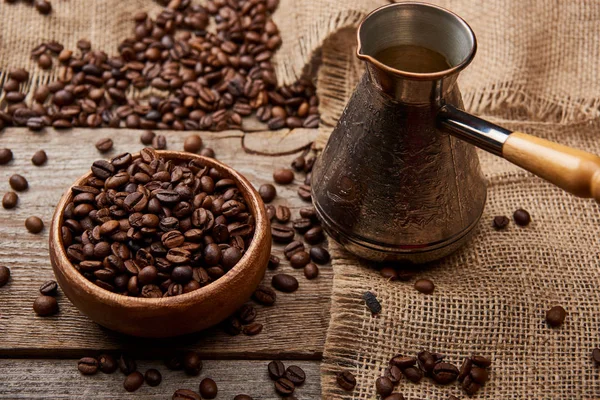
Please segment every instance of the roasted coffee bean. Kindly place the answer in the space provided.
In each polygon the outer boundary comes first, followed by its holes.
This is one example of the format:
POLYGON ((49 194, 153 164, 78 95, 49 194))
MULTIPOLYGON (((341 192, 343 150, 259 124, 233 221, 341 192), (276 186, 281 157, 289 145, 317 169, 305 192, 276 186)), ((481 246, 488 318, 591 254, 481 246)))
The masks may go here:
POLYGON ((259 194, 264 202, 266 203, 270 203, 276 196, 276 187, 271 184, 264 184, 259 187, 259 194))
POLYGON ((294 179, 294 174, 292 170, 284 168, 279 168, 275 170, 273 174, 273 178, 275 182, 282 185, 286 185, 292 183, 294 179))
POLYGON ((158 386, 161 382, 162 380, 162 376, 160 372, 156 369, 148 369, 144 375, 145 380, 148 385, 153 387, 158 386))
POLYGON ((281 361, 277 360, 273 361, 271 361, 268 365, 268 371, 269 375, 272 380, 277 380, 285 376, 286 370, 284 365, 281 361))
POLYGON ((305 247, 303 243, 299 241, 295 240, 286 245, 283 251, 283 252, 285 256, 288 260, 295 254, 299 252, 303 252, 305 249, 305 247))
POLYGON ((14 80, 17 82, 21 83, 27 81, 29 78, 29 72, 24 69, 20 68, 16 69, 14 69, 9 72, 9 78, 14 80))
POLYGON ((197 376, 200 372, 203 366, 202 362, 198 353, 194 351, 189 351, 184 354, 183 359, 183 366, 184 370, 188 375, 193 376, 197 376))
POLYGON ((201 396, 197 393, 191 390, 185 389, 179 389, 177 390, 176 390, 172 397, 172 400, 202 400, 201 396))
POLYGON ((394 385, 390 379, 384 376, 380 377, 376 380, 376 393, 382 397, 386 397, 391 394, 394 388, 394 385))
POLYGON ((300 218, 295 220, 294 220, 292 225, 294 229, 300 233, 304 233, 309 230, 312 226, 313 224, 311 220, 307 218, 300 218))
POLYGON ((12 188, 16 191, 23 191, 27 189, 28 187, 28 183, 26 179, 22 176, 17 174, 13 174, 9 179, 9 183, 11 187, 12 188))
POLYGON ((141 134, 140 139, 141 143, 145 145, 151 145, 153 140, 156 135, 154 132, 150 131, 145 131, 141 134))
MULTIPOLYGON (((592 350, 592 358, 596 365, 600 364, 600 348, 596 348, 592 350)), ((0 286, 2 286, 1 282, 1 278, 0 281, 0 286)))
POLYGON ((10 279, 10 270, 8 267, 4 266, 0 266, 0 287, 2 287, 6 285, 10 279))
POLYGON ((51 296, 56 294, 58 287, 58 285, 56 281, 52 280, 46 282, 41 285, 39 290, 42 295, 51 296))
POLYGON ((152 147, 159 150, 163 150, 166 149, 167 145, 166 137, 163 135, 157 135, 153 138, 152 143, 152 147))
POLYGON ((252 400, 254 399, 250 396, 245 394, 238 394, 240 395, 236 395, 233 400, 252 400))
POLYGON ((92 357, 82 357, 78 362, 78 369, 81 374, 86 375, 92 375, 97 373, 99 368, 99 364, 97 359, 92 357))
POLYGON ((117 363, 113 357, 111 355, 107 354, 101 354, 98 358, 98 362, 99 368, 103 373, 110 374, 116 371, 117 367, 118 369, 117 363))
POLYGON ((560 306, 554 306, 546 312, 546 321, 550 327, 557 327, 561 326, 564 322, 566 317, 566 312, 564 308, 560 306))
POLYGON ((314 262, 318 264, 325 264, 329 262, 330 260, 330 255, 328 251, 324 248, 320 246, 316 246, 318 247, 312 247, 310 250, 310 256, 313 262, 314 262))
POLYGON ((516 224, 520 226, 526 226, 531 222, 531 218, 530 213, 523 209, 519 209, 514 212, 513 217, 515 221, 516 224))
POLYGON ((295 277, 287 274, 277 274, 272 277, 272 286, 276 289, 283 292, 290 293, 296 291, 298 288, 298 282, 295 277))
POLYGON ((481 387, 481 385, 476 382, 469 376, 468 376, 462 381, 461 385, 464 391, 470 396, 474 395, 481 387))
POLYGON ((470 372, 470 376, 473 381, 482 385, 488 380, 488 371, 484 368, 483 368, 475 366, 471 368, 470 372))
POLYGON ((203 148, 200 152, 199 154, 202 156, 210 158, 215 158, 215 153, 213 149, 211 148, 203 148))
POLYGON ((381 305, 374 294, 372 292, 368 291, 363 294, 363 299, 365 302, 367 306, 372 313, 373 314, 378 314, 381 310, 382 309, 381 305))
POLYGON ((47 156, 44 150, 39 150, 33 155, 31 160, 32 164, 37 165, 35 166, 40 166, 46 163, 47 159, 47 156))
POLYGON ((142 385, 144 381, 144 376, 138 371, 134 371, 125 378, 123 386, 127 392, 133 392, 140 388, 142 385))
POLYGON ((200 394, 203 399, 213 399, 217 396, 218 390, 217 383, 216 385, 215 381, 209 378, 204 378, 201 382, 199 386, 199 390, 200 394))
POLYGON ((500 230, 506 228, 508 225, 510 221, 508 217, 504 216, 495 216, 493 220, 493 225, 496 229, 500 230))
MULTIPOLYGON (((405 400, 404 396, 402 394, 398 393, 393 393, 383 399, 386 400, 405 400)), ((450 398, 449 400, 451 400, 450 398)))
POLYGON ((307 231, 304 235, 304 238, 306 242, 312 245, 316 245, 322 242, 325 238, 323 231, 323 229, 319 226, 315 226, 307 231))
POLYGON ((249 323, 253 322, 257 315, 256 310, 252 305, 247 304, 243 306, 237 311, 237 315, 241 322, 245 324, 249 324, 249 323))
POLYGON ((291 213, 289 208, 285 206, 279 204, 276 208, 275 218, 280 222, 282 223, 286 223, 290 220, 291 216, 291 213))
POLYGON ((41 295, 36 298, 33 304, 33 309, 36 314, 40 316, 48 316, 56 314, 58 311, 58 304, 55 298, 50 296, 41 295))
POLYGON ((308 185, 300 185, 297 191, 298 196, 303 200, 307 201, 311 201, 312 197, 311 191, 311 187, 308 185))
POLYGON ((390 281, 394 281, 398 280, 398 274, 396 269, 392 267, 388 266, 384 267, 380 270, 380 275, 384 278, 390 281))
POLYGON ((390 364, 396 366, 401 369, 401 370, 415 365, 417 361, 416 357, 397 355, 390 360, 390 364))
POLYGON ((4 149, 0 149, 0 165, 4 165, 10 162, 13 158, 13 154, 11 150, 6 148, 2 148, 4 149))
POLYGON ((391 366, 385 369, 384 374, 387 378, 389 378, 392 383, 396 384, 400 381, 402 377, 402 374, 401 369, 394 365, 391 365, 391 366))
POLYGON ((265 209, 267 214, 268 219, 271 221, 275 216, 276 208, 272 205, 265 205, 265 209))
POLYGON ((262 330, 263 329, 263 325, 259 323, 255 322, 248 325, 243 326, 242 331, 245 335, 252 336, 259 334, 262 330))
POLYGON ((50 14, 52 10, 52 7, 50 2, 46 0, 35 0, 34 3, 35 7, 40 14, 45 15, 50 14))
POLYGON ((293 160, 291 164, 292 168, 299 172, 303 171, 305 164, 305 159, 303 156, 299 156, 293 160))
POLYGON ((472 362, 470 358, 466 357, 464 359, 459 371, 459 374, 457 378, 461 383, 465 378, 467 376, 468 376, 472 368, 472 362))
POLYGON ((35 234, 39 233, 43 230, 44 226, 43 222, 40 218, 35 216, 31 216, 26 219, 25 224, 26 229, 31 233, 35 234))
POLYGON ((490 359, 483 356, 474 355, 471 358, 472 363, 479 367, 486 368, 490 366, 491 365, 491 361, 490 359))
POLYGON ((419 369, 415 367, 411 366, 403 369, 401 369, 402 373, 404 374, 407 379, 414 383, 418 383, 423 377, 423 372, 419 369))
POLYGON ((279 378, 275 383, 275 389, 280 395, 285 396, 289 396, 293 393, 295 389, 295 385, 288 379, 284 378, 279 378))
POLYGON ((310 256, 307 252, 303 251, 298 251, 293 254, 290 258, 290 265, 294 268, 298 269, 300 268, 304 268, 310 261, 310 256))
POLYGON ((223 327, 226 333, 233 336, 238 335, 242 332, 242 325, 240 320, 236 317, 228 317, 223 323, 223 327))
POLYGON ((201 150, 203 142, 200 136, 198 135, 191 135, 187 137, 186 138, 184 142, 184 151, 194 153, 196 153, 201 150))
POLYGON ((311 280, 317 278, 319 274, 319 268, 313 263, 308 263, 304 268, 304 274, 307 279, 311 280))
POLYGON ((183 369, 183 356, 179 354, 176 355, 171 357, 165 360, 165 364, 167 368, 174 371, 183 369))
POLYGON ((2 200, 2 204, 3 208, 7 209, 11 209, 15 207, 17 205, 19 197, 18 196, 15 192, 10 191, 10 192, 5 193, 2 200))
POLYGON ((296 387, 302 385, 304 382, 306 378, 305 372, 299 367, 295 365, 291 365, 286 369, 285 374, 285 378, 286 378, 292 382, 296 387))
POLYGON ((274 255, 270 255, 269 261, 268 264, 268 268, 271 270, 273 270, 277 269, 280 264, 280 258, 274 255))
POLYGON ((260 304, 267 306, 271 306, 275 303, 276 299, 276 294, 271 288, 264 286, 259 286, 255 291, 252 296, 254 300, 260 304))
POLYGON ((123 374, 128 375, 132 373, 137 370, 137 365, 134 359, 129 356, 125 354, 122 354, 119 358, 117 363, 120 370, 123 374))
POLYGON ((288 243, 292 241, 295 235, 293 228, 281 225, 277 225, 273 224, 271 227, 271 232, 273 240, 277 243, 288 243))
POLYGON ((418 365, 428 376, 431 375, 436 364, 436 360, 432 353, 425 350, 418 353, 417 358, 418 365))
POLYGON ((432 378, 439 384, 445 385, 450 383, 456 380, 459 374, 459 370, 453 365, 449 363, 441 362, 434 366, 432 373, 432 378))
POLYGON ((96 149, 100 152, 103 153, 110 151, 113 147, 113 143, 112 139, 108 138, 100 138, 95 144, 96 149))
POLYGON ((416 290, 424 294, 432 294, 435 288, 434 284, 431 280, 427 279, 420 279, 415 282, 414 287, 416 290))
POLYGON ((345 370, 343 370, 336 375, 336 381, 338 385, 339 386, 343 389, 347 391, 351 391, 355 388, 356 384, 356 379, 353 374, 349 371, 345 370))

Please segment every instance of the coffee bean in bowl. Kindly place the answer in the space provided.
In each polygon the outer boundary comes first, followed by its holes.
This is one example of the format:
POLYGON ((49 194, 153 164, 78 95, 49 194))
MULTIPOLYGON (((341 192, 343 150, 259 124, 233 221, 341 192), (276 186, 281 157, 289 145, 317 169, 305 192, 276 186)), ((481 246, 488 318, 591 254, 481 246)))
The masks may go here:
POLYGON ((167 337, 198 331, 221 322, 249 299, 261 280, 270 257, 271 236, 264 204, 251 184, 235 170, 213 159, 183 152, 163 151, 145 148, 138 155, 122 154, 109 161, 101 160, 94 162, 91 172, 78 179, 63 196, 56 209, 50 233, 50 249, 52 265, 61 289, 74 305, 96 322, 108 328, 135 336, 152 337, 167 337))

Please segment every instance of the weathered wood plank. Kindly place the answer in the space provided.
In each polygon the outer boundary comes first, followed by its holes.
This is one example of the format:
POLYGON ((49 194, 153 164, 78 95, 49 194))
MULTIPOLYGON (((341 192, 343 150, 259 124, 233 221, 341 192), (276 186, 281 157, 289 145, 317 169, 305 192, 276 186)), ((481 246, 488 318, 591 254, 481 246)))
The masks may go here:
MULTIPOLYGON (((84 173, 95 159, 112 156, 124 151, 135 152, 142 148, 139 138, 140 131, 106 129, 35 133, 13 127, 0 133, 0 147, 12 148, 15 160, 0 168, 0 195, 9 190, 8 179, 14 173, 22 174, 28 179, 30 187, 28 191, 21 193, 18 208, 11 210, 0 209, 0 263, 11 267, 12 281, 0 290, 0 356, 79 357, 95 349, 113 349, 126 348, 134 352, 150 346, 158 352, 166 351, 173 346, 195 348, 206 357, 219 358, 320 358, 329 317, 329 302, 332 273, 331 268, 323 267, 319 279, 307 281, 300 270, 294 270, 285 261, 279 269, 298 277, 301 289, 292 294, 279 293, 277 304, 271 308, 260 307, 257 321, 263 323, 265 327, 262 333, 253 337, 241 336, 231 337, 216 329, 174 340, 148 341, 128 337, 103 329, 78 312, 63 295, 59 295, 60 314, 47 318, 36 317, 31 308, 40 284, 53 276, 48 255, 48 228, 38 235, 29 234, 24 227, 24 220, 31 215, 37 215, 48 225, 57 202, 62 194, 76 178, 84 173), (100 137, 111 137, 115 144, 114 149, 105 156, 99 154, 93 144, 100 137), (48 164, 42 167, 34 167, 29 160, 37 149, 45 149, 48 154, 48 164)), ((258 187, 261 183, 272 182, 272 172, 275 167, 288 165, 296 155, 278 156, 261 156, 244 152, 241 147, 242 133, 237 130, 218 133, 201 133, 206 145, 215 149, 218 159, 236 168, 258 187)), ((296 184, 285 187, 278 186, 278 197, 274 204, 284 203, 296 209, 306 204, 296 196, 296 184)), ((165 132, 169 149, 183 149, 183 139, 189 134, 182 132, 165 132)), ((269 153, 289 148, 285 140, 268 141, 269 153)), ((286 135, 294 140, 293 145, 301 147, 303 137, 308 145, 313 136, 304 133, 300 135, 286 135)), ((254 142, 257 148, 267 144, 264 133, 253 133, 246 136, 260 135, 254 142)), ((281 255, 281 246, 274 246, 274 253, 281 255)), ((264 279, 269 282, 273 273, 269 271, 264 279)))
MULTIPOLYGON (((87 399, 85 400, 134 398, 143 399, 170 399, 176 389, 190 389, 198 392, 200 380, 208 376, 217 383, 219 392, 217 399, 232 399, 235 395, 244 393, 250 395, 255 399, 280 399, 275 391, 274 386, 267 373, 267 361, 234 360, 230 361, 206 361, 199 377, 189 377, 182 371, 169 371, 161 361, 138 361, 138 370, 143 373, 150 368, 156 368, 161 372, 163 379, 159 386, 151 387, 145 384, 134 393, 128 393, 123 388, 124 375, 119 371, 109 375, 99 373, 92 376, 82 376, 77 369, 77 360, 27 359, 0 359, 0 399, 87 399)), ((306 372, 306 382, 293 393, 300 399, 316 399, 321 398, 319 361, 284 361, 286 366, 294 364, 299 366, 306 372)))

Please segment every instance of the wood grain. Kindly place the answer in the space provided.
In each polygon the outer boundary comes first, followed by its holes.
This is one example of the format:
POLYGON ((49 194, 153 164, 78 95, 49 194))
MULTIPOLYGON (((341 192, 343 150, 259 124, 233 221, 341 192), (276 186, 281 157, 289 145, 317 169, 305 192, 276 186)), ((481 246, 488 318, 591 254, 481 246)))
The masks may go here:
MULTIPOLYGON (((126 348, 134 353, 146 353, 149 348, 157 354, 169 352, 172 347, 193 348, 201 352, 205 358, 294 358, 319 359, 322 355, 325 333, 328 322, 332 272, 329 266, 322 267, 320 277, 313 281, 305 280, 301 270, 293 270, 285 260, 279 270, 296 276, 301 284, 299 290, 291 294, 278 293, 278 303, 272 308, 259 307, 257 321, 265 325, 263 332, 255 337, 242 336, 230 337, 217 328, 172 340, 143 340, 114 333, 96 325, 71 305, 64 295, 58 295, 60 311, 58 315, 45 318, 37 317, 32 310, 32 302, 38 294, 38 285, 53 277, 48 254, 48 230, 53 211, 61 195, 75 179, 87 171, 94 160, 113 156, 122 152, 138 152, 143 146, 139 141, 140 131, 107 129, 33 133, 25 129, 11 128, 0 133, 0 147, 12 148, 14 159, 10 164, 0 167, 0 194, 10 190, 7 179, 16 172, 28 178, 30 189, 21 193, 18 208, 11 210, 0 209, 0 262, 12 269, 12 279, 0 292, 0 356, 79 357, 93 350, 126 348), (25 218, 37 214, 46 224, 46 229, 39 235, 29 234, 24 227, 25 218), (111 137, 116 145, 110 153, 101 156, 93 145, 100 137, 111 137), (30 159, 38 149, 45 149, 48 155, 48 164, 41 167, 32 166, 30 159)), ((282 156, 264 156, 246 153, 242 148, 243 133, 238 130, 216 133, 201 133, 206 145, 214 148, 218 159, 240 171, 257 187, 263 183, 272 182, 272 172, 275 167, 288 165, 297 154, 282 156)), ((287 151, 291 148, 288 141, 298 148, 307 146, 317 133, 299 130, 285 133, 285 140, 264 141, 265 133, 246 133, 247 140, 264 152, 275 153, 280 149, 287 151), (249 140, 254 135, 261 135, 255 140, 249 140)), ((285 204, 291 207, 296 217, 297 209, 307 204, 296 196, 297 185, 277 186, 278 196, 273 204, 285 204)), ((169 149, 182 150, 186 132, 160 132, 166 135, 169 149)), ((282 246, 274 246, 274 254, 281 255, 282 246)), ((269 283, 273 272, 268 270, 264 282, 269 283)), ((299 175, 296 183, 302 182, 299 175)))
MULTIPOLYGON (((101 399, 123 399, 130 398, 156 400, 170 399, 176 389, 189 389, 198 391, 200 381, 207 376, 217 383, 219 392, 216 399, 231 400, 235 395, 244 393, 250 395, 255 399, 280 399, 275 391, 274 386, 267 373, 267 361, 232 360, 228 361, 205 361, 201 373, 198 377, 189 377, 182 371, 169 371, 161 361, 138 361, 138 370, 143 373, 150 368, 157 368, 162 373, 162 383, 156 387, 151 387, 145 384, 134 393, 128 393, 123 388, 124 375, 119 371, 109 375, 99 373, 92 376, 82 376, 77 369, 77 360, 9 359, 0 361, 0 399, 84 399, 88 400, 101 399)), ((286 367, 293 364, 299 366, 306 372, 306 382, 293 393, 299 399, 317 399, 321 397, 319 363, 315 361, 284 361, 286 367)))

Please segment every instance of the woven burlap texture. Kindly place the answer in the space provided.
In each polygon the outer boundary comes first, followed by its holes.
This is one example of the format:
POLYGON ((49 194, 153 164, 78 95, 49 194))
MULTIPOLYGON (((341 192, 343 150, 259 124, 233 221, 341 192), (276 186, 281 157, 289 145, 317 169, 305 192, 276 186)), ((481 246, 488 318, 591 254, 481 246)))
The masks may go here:
MULTIPOLYGON (((473 240, 456 254, 425 267, 416 276, 434 280, 437 289, 428 297, 414 290, 411 283, 388 282, 374 269, 332 244, 334 277, 330 325, 327 336, 322 374, 323 399, 376 399, 375 383, 394 354, 414 355, 424 349, 447 354, 447 360, 459 366, 463 357, 478 353, 493 358, 490 380, 474 398, 501 399, 600 399, 600 373, 591 358, 591 350, 600 344, 600 293, 595 289, 600 283, 598 205, 590 200, 577 199, 505 161, 484 152, 479 152, 482 168, 488 180, 488 202, 473 240), (490 223, 495 215, 509 215, 521 206, 531 212, 534 221, 525 229, 511 223, 506 231, 496 231, 490 223), (544 320, 546 309, 561 304, 569 313, 564 327, 549 329, 544 320), (354 392, 345 392, 335 383, 335 374, 345 367, 356 375, 358 384, 354 392), (383 304, 382 314, 373 317, 361 297, 367 289, 375 293, 383 304)), ((598 107, 599 23, 600 2, 580 2, 446 1, 438 3, 466 18, 479 38, 479 53, 474 63, 461 75, 460 84, 467 108, 505 126, 600 154, 598 107)), ((364 68, 354 56, 355 29, 345 29, 329 36, 323 47, 318 89, 321 98, 322 134, 317 147, 323 147, 364 68)), ((408 399, 445 399, 451 394, 466 397, 459 385, 437 386, 427 379, 416 385, 404 379, 396 389, 408 399)))

